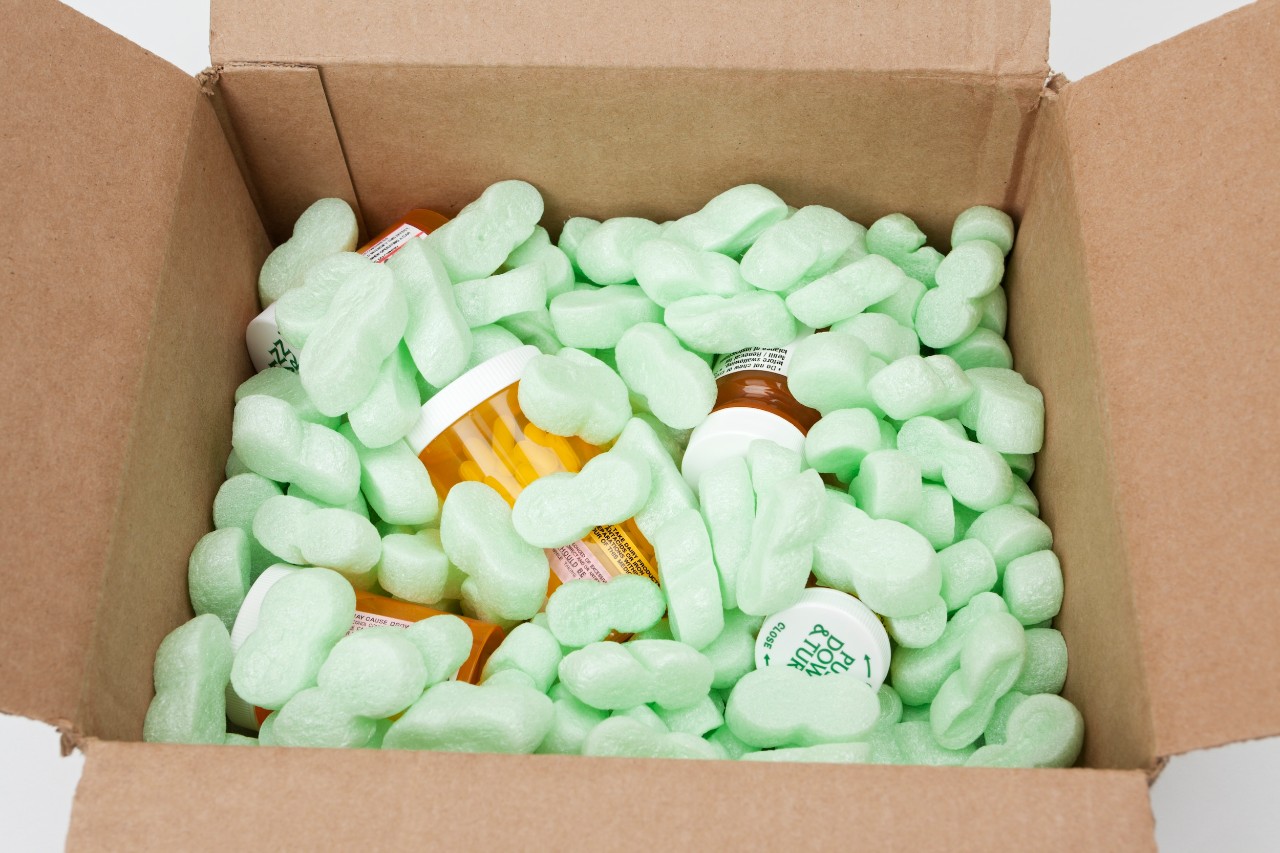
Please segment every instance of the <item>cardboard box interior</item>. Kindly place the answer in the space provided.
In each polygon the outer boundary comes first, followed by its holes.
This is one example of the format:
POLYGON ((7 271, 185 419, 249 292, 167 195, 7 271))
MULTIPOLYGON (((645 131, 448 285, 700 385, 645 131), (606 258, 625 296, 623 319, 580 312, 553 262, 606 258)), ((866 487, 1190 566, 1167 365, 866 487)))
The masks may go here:
MULTIPOLYGON (((947 799, 936 821, 960 827, 998 802, 1014 808, 972 838, 1053 845, 1094 841, 1151 843, 1144 777, 1172 752, 1280 731, 1280 677, 1252 665, 1280 654, 1280 590, 1270 564, 1280 539, 1266 487, 1274 475, 1274 393, 1280 306, 1267 275, 1277 267, 1280 5, 1271 1, 1244 9, 1075 84, 1046 80, 1047 3, 1027 1, 1005 16, 994 3, 973 2, 970 18, 927 1, 894 35, 917 52, 889 50, 863 26, 844 28, 860 51, 764 4, 760 25, 724 33, 715 2, 696 12, 660 3, 656 21, 679 18, 681 39, 635 45, 646 24, 624 3, 554 21, 570 4, 521 4, 508 20, 484 3, 404 9, 406 26, 374 33, 339 14, 313 27, 314 3, 228 1, 214 4, 214 71, 193 82, 58 4, 39 4, 4 40, 0 80, 24 134, 4 140, 6 162, 22 164, 5 239, 58 251, 5 252, 8 287, 1 339, 11 425, 2 461, 15 480, 0 516, 7 565, 45 567, 10 578, 0 636, 24 654, 0 657, 0 709, 57 722, 89 755, 72 834, 82 844, 123 835, 150 795, 171 815, 238 785, 236 796, 202 818, 213 833, 229 811, 269 819, 272 790, 293 785, 320 817, 334 806, 324 781, 365 773, 417 786, 448 777, 473 833, 458 840, 504 837, 475 802, 544 777, 621 811, 597 838, 637 817, 627 798, 599 792, 621 773, 656 794, 653 808, 696 801, 719 836, 687 816, 658 831, 685 842, 802 828, 830 808, 901 841, 938 839, 890 816, 923 792, 947 799), (1129 772, 701 766, 574 759, 229 750, 135 745, 151 693, 151 660, 162 636, 186 619, 185 558, 203 532, 229 446, 232 391, 251 371, 240 336, 256 307, 256 267, 310 201, 332 194, 353 202, 371 234, 414 205, 454 213, 489 183, 515 176, 543 190, 550 229, 570 215, 677 217, 735 183, 765 183, 793 204, 827 204, 866 224, 887 212, 906 211, 944 251, 953 217, 980 202, 1008 209, 1021 226, 1006 280, 1015 364, 1047 397, 1047 438, 1033 483, 1063 564, 1067 595, 1058 620, 1072 655, 1065 695, 1080 707, 1088 725, 1081 765, 1129 772), (752 814, 786 789, 783 823, 752 814), (569 24, 601 36, 549 43, 547 35, 569 24), (48 45, 48 55, 31 62, 30 44, 48 45), (954 34, 944 23, 985 21, 954 34), (716 806, 717 790, 742 797, 716 806)), ((510 815, 539 824, 574 815, 568 796, 559 805, 513 796, 510 815)), ((842 4, 813 3, 840 22, 842 4)))

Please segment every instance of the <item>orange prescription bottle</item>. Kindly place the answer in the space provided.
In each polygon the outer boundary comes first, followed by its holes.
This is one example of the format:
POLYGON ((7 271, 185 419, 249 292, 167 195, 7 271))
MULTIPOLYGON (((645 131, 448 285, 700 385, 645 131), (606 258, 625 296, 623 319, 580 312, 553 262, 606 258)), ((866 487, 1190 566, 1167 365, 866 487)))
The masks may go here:
MULTIPOLYGON (((429 607, 357 589, 355 615, 347 635, 370 627, 389 627, 406 628, 414 623, 443 613, 429 607)), ((265 570, 251 587, 241 607, 231 633, 232 652, 237 651, 258 625, 260 610, 267 593, 274 584, 298 569, 290 566, 276 565, 265 570)), ((478 683, 485 663, 504 638, 505 632, 498 626, 459 615, 471 630, 473 638, 471 653, 455 675, 456 680, 478 683)), ((255 731, 270 712, 250 705, 227 686, 227 716, 232 722, 255 731)))
MULTIPOLYGON (((533 480, 553 472, 576 472, 602 450, 579 439, 551 435, 532 424, 520 409, 517 392, 519 380, 529 362, 541 353, 535 346, 525 346, 499 354, 463 374, 424 403, 419 420, 406 439, 425 465, 442 501, 453 486, 464 481, 482 482, 494 488, 510 505, 533 480)), ((590 579, 604 582, 625 572, 658 580, 652 548, 630 519, 622 524, 598 526, 579 542, 546 551, 552 569, 549 590, 570 579, 590 579)))
POLYGON ((806 433, 821 418, 818 412, 799 403, 789 391, 787 380, 791 354, 796 343, 813 332, 807 330, 784 348, 752 347, 718 357, 712 369, 717 382, 717 399, 709 416, 692 431, 682 462, 682 474, 695 490, 703 473, 728 458, 745 456, 752 440, 768 439, 802 454, 806 433))
MULTIPOLYGON (((384 263, 410 240, 426 236, 448 221, 447 217, 432 210, 419 208, 410 211, 359 249, 360 253, 377 263, 384 263)), ((281 336, 275 318, 274 304, 266 308, 250 322, 246 330, 246 343, 255 371, 260 372, 268 367, 281 366, 297 372, 297 356, 281 336)))

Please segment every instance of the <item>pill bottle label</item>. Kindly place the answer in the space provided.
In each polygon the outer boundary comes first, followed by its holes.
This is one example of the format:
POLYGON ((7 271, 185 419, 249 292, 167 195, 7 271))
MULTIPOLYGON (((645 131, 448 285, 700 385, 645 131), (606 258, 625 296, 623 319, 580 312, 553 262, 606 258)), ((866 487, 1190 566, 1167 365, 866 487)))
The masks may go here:
POLYGON ((713 375, 718 380, 726 376, 745 371, 764 371, 785 376, 788 374, 792 347, 778 348, 750 347, 719 357, 713 369, 713 375))
POLYGON ((408 628, 414 622, 356 610, 353 622, 347 633, 348 636, 363 629, 377 627, 389 627, 408 628))
POLYGON ((584 579, 606 583, 610 578, 609 572, 582 541, 564 546, 546 550, 551 567, 561 582, 584 579))
POLYGON ((389 234, 379 240, 363 252, 364 256, 375 263, 384 263, 412 239, 426 236, 425 232, 408 223, 402 223, 389 234))

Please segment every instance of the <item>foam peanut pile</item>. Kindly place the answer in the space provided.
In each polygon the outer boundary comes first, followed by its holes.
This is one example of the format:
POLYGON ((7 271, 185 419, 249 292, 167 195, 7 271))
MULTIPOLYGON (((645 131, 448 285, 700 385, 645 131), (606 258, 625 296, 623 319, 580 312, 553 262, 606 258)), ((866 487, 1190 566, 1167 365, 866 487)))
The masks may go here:
POLYGON ((431 236, 410 241, 384 265, 354 254, 354 215, 340 200, 317 201, 263 267, 259 291, 299 359, 299 372, 268 368, 237 391, 227 477, 213 504, 213 530, 194 545, 188 570, 194 617, 160 645, 145 737, 159 741, 681 758, 1060 767, 1076 761, 1084 734, 1080 713, 1062 697, 1068 649, 1052 622, 1062 604, 1063 574, 1028 481, 1044 436, 1043 396, 1012 369, 1002 277, 1015 234, 1008 215, 974 206, 956 218, 945 256, 904 214, 889 215, 865 227, 824 206, 792 208, 764 186, 735 186, 677 221, 569 219, 551 242, 538 190, 521 180, 496 183, 431 236), (441 496, 405 440, 422 403, 473 365, 528 343, 540 349, 519 383, 519 405, 537 429, 609 448, 576 473, 550 474, 526 487, 512 506, 484 482, 463 482, 441 496), (821 416, 798 453, 762 439, 689 485, 678 470, 684 441, 715 404, 714 357, 749 347, 782 347, 808 329, 791 354, 789 390, 821 416), (852 673, 811 676, 789 666, 756 666, 755 643, 765 618, 796 603, 810 582, 856 596, 882 619, 893 642, 888 680, 877 689, 852 673), (639 576, 565 582, 548 596, 548 550, 574 542, 595 526, 633 520, 655 550, 661 585, 639 576), (353 628, 356 589, 370 590, 445 611, 407 627, 353 628), (507 632, 476 684, 453 680, 473 641, 456 613, 498 624, 507 632), (229 633, 252 581, 270 566, 297 567, 267 591, 253 629, 233 651, 229 633), (223 715, 225 689, 269 713, 256 739, 229 733, 223 715))

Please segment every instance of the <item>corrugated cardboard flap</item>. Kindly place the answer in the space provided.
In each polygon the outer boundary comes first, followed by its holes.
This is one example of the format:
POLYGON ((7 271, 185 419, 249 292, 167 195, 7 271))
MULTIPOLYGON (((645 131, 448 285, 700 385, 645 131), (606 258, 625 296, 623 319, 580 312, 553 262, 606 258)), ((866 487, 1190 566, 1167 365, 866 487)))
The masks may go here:
POLYGON ((1066 87, 1062 93, 1081 223, 1113 484, 1134 598, 1151 707, 1156 756, 1280 732, 1280 572, 1280 516, 1275 491, 1280 474, 1276 440, 1280 411, 1280 291, 1275 287, 1280 245, 1280 4, 1271 0, 1237 11, 1066 87))
POLYGON ((165 746, 90 741, 85 769, 76 797, 69 849, 358 849, 428 843, 434 849, 658 850, 825 849, 848 845, 851 839, 870 839, 878 849, 928 850, 1153 850, 1153 826, 1144 774, 1138 771, 1026 771, 943 768, 603 759, 577 757, 165 746))
POLYGON ((346 63, 441 65, 817 69, 908 71, 1045 78, 1050 7, 1047 0, 874 0, 852 4, 846 0, 806 0, 782 3, 771 0, 666 0, 639 3, 629 0, 393 0, 338 4, 315 0, 215 0, 212 5, 211 52, 215 63, 270 61, 329 65, 346 63))

